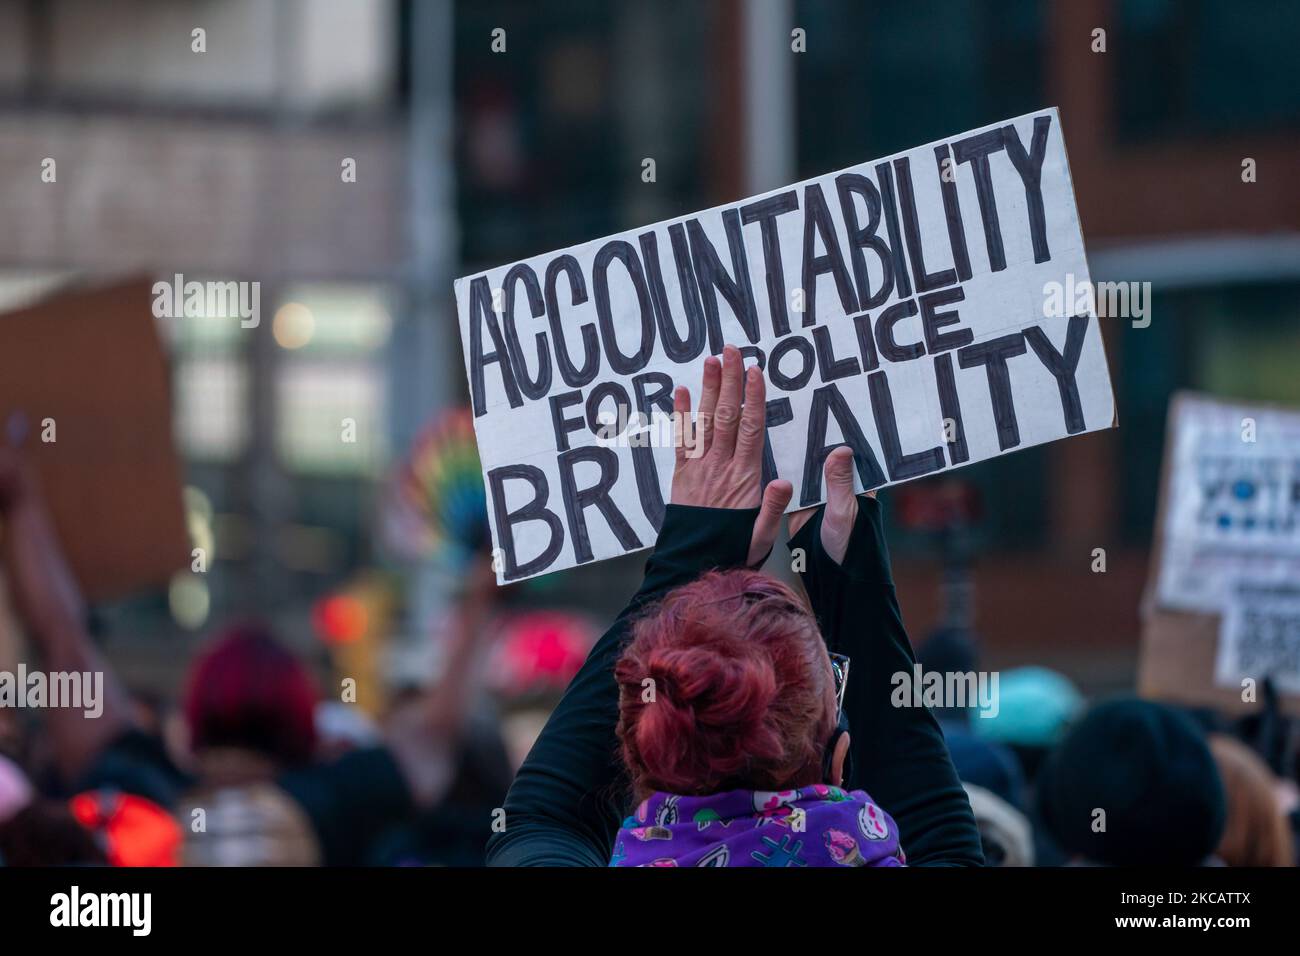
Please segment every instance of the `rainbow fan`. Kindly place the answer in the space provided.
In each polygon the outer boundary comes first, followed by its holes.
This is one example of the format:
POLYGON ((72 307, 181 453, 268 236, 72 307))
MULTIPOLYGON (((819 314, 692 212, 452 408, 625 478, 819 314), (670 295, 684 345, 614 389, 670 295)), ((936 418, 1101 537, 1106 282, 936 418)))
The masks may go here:
POLYGON ((485 494, 472 416, 468 409, 459 408, 445 412, 420 432, 405 459, 396 469, 391 489, 390 514, 390 535, 402 550, 423 557, 433 556, 454 561, 468 559, 488 543, 489 537, 485 494))

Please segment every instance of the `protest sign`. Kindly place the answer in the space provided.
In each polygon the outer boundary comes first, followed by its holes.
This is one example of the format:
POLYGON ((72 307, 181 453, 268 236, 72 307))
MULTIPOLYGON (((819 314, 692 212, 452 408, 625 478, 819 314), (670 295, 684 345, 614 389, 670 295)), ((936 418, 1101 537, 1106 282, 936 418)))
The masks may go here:
POLYGON ((1216 683, 1240 690, 1242 679, 1252 679, 1260 684, 1265 677, 1271 678, 1281 692, 1300 694, 1300 579, 1285 583, 1259 584, 1249 581, 1237 581, 1229 591, 1219 632, 1215 676, 1216 683))
POLYGON ((1300 686, 1295 685, 1296 630, 1286 622, 1297 601, 1293 591, 1300 578, 1300 411, 1255 403, 1236 402, 1182 392, 1170 404, 1156 535, 1146 601, 1139 667, 1139 689, 1146 696, 1212 706, 1231 712, 1249 709, 1258 698, 1258 688, 1265 676, 1275 677, 1286 710, 1300 715, 1300 686))
POLYGON ((190 564, 190 546, 181 503, 181 470, 174 447, 167 365, 151 310, 151 281, 141 278, 107 286, 61 292, 27 308, 0 315, 0 423, 17 413, 26 424, 25 452, 35 470, 68 561, 88 600, 97 601, 122 597, 144 589, 165 585, 173 572, 190 564))
POLYGON ((1216 613, 1224 607, 1227 583, 1239 578, 1258 580, 1300 580, 1300 412, 1240 403, 1230 403, 1183 393, 1171 405, 1166 458, 1169 463, 1161 519, 1161 545, 1156 582, 1156 603, 1165 608, 1216 613))
POLYGON ((622 554, 653 545, 668 496, 673 465, 672 392, 677 384, 698 390, 704 358, 734 343, 768 378, 763 481, 780 476, 794 484, 791 511, 823 501, 821 469, 831 448, 852 446, 860 489, 890 485, 1114 424, 1114 403, 1091 287, 1059 118, 1054 108, 987 127, 731 204, 460 278, 455 290, 475 425, 502 583, 622 554))

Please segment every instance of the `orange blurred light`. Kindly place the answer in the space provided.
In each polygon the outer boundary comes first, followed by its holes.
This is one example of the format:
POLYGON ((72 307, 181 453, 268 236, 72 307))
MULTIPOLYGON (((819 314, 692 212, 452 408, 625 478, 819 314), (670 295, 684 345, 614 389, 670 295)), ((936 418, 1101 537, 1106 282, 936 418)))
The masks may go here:
POLYGON ((368 623, 368 614, 364 603, 356 598, 348 595, 336 595, 319 601, 313 611, 313 622, 319 635, 326 643, 343 644, 354 642, 364 636, 368 623))
POLYGON ((113 791, 88 791, 71 797, 68 805, 73 815, 82 826, 96 835, 104 847, 109 864, 116 867, 145 867, 178 866, 183 836, 179 824, 161 807, 145 798, 113 791))

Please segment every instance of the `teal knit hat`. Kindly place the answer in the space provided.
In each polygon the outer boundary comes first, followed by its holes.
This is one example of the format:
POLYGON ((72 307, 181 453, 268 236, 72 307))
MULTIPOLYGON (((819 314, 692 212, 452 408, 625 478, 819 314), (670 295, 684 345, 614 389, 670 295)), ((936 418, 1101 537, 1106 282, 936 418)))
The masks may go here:
POLYGON ((1049 669, 1035 666, 1014 669, 1001 674, 998 689, 998 706, 996 716, 975 718, 971 721, 974 731, 982 738, 1013 746, 1026 747, 1051 747, 1063 734, 1084 706, 1083 698, 1067 677, 1049 669))

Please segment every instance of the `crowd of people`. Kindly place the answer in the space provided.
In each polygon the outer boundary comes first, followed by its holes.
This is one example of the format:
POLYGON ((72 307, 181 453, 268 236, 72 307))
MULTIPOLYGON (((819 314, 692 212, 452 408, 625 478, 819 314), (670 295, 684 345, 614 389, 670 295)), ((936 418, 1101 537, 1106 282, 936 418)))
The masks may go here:
POLYGON ((890 691, 897 672, 979 670, 979 646, 964 632, 942 631, 912 647, 895 590, 878 499, 854 493, 852 453, 838 448, 824 460, 827 503, 789 516, 789 548, 801 554, 798 588, 758 571, 776 543, 792 490, 786 481, 761 485, 764 379, 730 346, 706 363, 697 409, 685 387, 673 395, 679 421, 698 423, 680 437, 670 503, 640 588, 589 653, 518 768, 508 754, 498 719, 484 709, 484 659, 491 649, 497 589, 486 557, 467 572, 436 683, 394 706, 378 726, 328 717, 340 704, 325 701, 308 664, 258 620, 237 622, 211 635, 174 699, 148 706, 117 677, 87 632, 85 608, 32 472, 17 448, 0 449, 0 543, 8 602, 42 669, 103 675, 102 709, 94 717, 75 707, 0 713, 0 865, 373 865, 816 866, 1295 865, 1299 822, 1297 734, 1269 691, 1257 712, 1244 720, 1128 697, 1089 703, 1062 674, 1030 667, 1001 674, 997 714, 977 716, 970 708, 900 706, 890 691))

